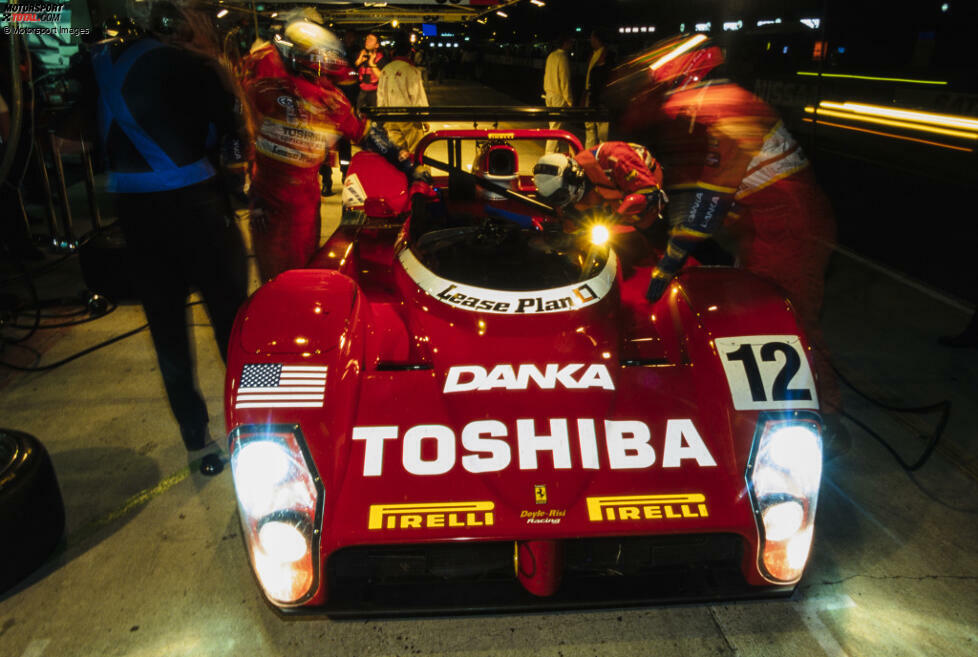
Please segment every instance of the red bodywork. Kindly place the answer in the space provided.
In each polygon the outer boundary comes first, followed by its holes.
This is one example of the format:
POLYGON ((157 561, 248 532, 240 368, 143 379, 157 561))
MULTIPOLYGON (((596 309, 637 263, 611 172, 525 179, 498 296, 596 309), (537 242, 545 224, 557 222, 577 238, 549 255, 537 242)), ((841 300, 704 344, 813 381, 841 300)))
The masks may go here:
MULTIPOLYGON (((561 312, 505 314, 458 306, 422 289, 403 264, 411 233, 406 179, 367 153, 349 168, 365 183, 367 218, 359 225, 346 221, 320 252, 319 269, 289 270, 261 288, 239 312, 228 354, 225 413, 229 432, 246 425, 297 425, 324 486, 317 584, 303 606, 319 606, 331 602, 325 574, 335 551, 349 547, 480 541, 519 541, 519 550, 536 554, 536 572, 520 571, 525 588, 546 596, 560 584, 560 542, 573 538, 726 533, 742 537, 741 571, 748 586, 780 588, 764 577, 757 566, 758 532, 745 479, 760 410, 737 410, 713 339, 726 336, 798 336, 806 353, 811 350, 782 291, 766 281, 735 269, 687 267, 664 298, 651 305, 643 297, 654 258, 631 267, 626 278, 615 261, 607 294, 586 306, 561 312), (234 408, 240 375, 245 364, 286 363, 328 367, 323 408, 234 408), (500 365, 534 366, 539 373, 573 364, 584 365, 546 389, 534 377, 498 378, 494 389, 445 392, 451 368, 480 366, 487 372, 500 365), (618 448, 618 469, 612 467, 607 431, 635 430, 635 421, 648 427, 654 463, 635 468, 641 450, 618 448), (393 504, 472 504, 419 513, 422 527, 393 504), (589 387, 567 387, 594 364, 611 378, 592 377, 589 387), (692 453, 689 425, 693 426, 716 465, 692 453), (674 495, 673 501, 608 501, 603 498, 674 495), (353 440, 354 428, 389 437, 353 440), (559 439, 532 441, 530 432, 559 439)), ((468 137, 547 138, 550 130, 482 131, 464 131, 468 137)), ((453 382, 464 388, 470 377, 453 373, 453 382)), ((494 204, 529 212, 507 199, 494 204)), ((534 297, 531 291, 509 294, 534 297)))

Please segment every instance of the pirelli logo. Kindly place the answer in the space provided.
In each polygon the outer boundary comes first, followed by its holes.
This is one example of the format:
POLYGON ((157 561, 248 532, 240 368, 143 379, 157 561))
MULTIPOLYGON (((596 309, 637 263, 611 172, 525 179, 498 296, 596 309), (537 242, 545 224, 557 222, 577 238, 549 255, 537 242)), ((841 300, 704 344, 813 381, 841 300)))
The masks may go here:
POLYGON ((586 501, 589 520, 593 522, 614 521, 628 521, 697 518, 709 517, 705 495, 698 493, 683 494, 643 495, 604 497, 588 497, 586 501))
POLYGON ((371 505, 369 509, 368 529, 373 530, 480 527, 494 525, 494 503, 490 501, 438 503, 396 504, 371 505))

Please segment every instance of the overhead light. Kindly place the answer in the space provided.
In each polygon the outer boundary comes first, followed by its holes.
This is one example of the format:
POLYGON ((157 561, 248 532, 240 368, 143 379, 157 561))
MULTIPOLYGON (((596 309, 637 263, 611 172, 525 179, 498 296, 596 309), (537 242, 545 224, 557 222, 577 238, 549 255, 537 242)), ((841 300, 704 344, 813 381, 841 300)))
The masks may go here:
POLYGON ((731 21, 723 23, 723 31, 737 31, 743 27, 743 23, 742 19, 737 21, 731 21))
POLYGON ((545 6, 545 2, 541 0, 530 0, 531 4, 535 5, 536 6, 541 7, 545 6))
POLYGON ((221 9, 217 14, 217 18, 222 18, 228 14, 230 10, 226 9, 221 9))
POLYGON ((269 16, 272 18, 276 18, 278 16, 278 12, 274 12, 269 16))
POLYGON ((695 24, 694 28, 696 32, 709 32, 711 29, 711 22, 704 22, 695 24))
POLYGON ((393 28, 397 28, 399 25, 399 21, 396 19, 395 19, 391 21, 391 24, 393 28))
POLYGON ((496 13, 499 16, 503 18, 508 18, 508 14, 505 12, 501 10, 497 10, 496 13))
POLYGON ((756 26, 760 27, 771 24, 779 24, 782 22, 781 18, 776 18, 774 19, 764 19, 756 21, 756 26))
POLYGON ((820 19, 816 18, 804 18, 799 20, 801 23, 812 29, 818 29, 820 25, 820 19))

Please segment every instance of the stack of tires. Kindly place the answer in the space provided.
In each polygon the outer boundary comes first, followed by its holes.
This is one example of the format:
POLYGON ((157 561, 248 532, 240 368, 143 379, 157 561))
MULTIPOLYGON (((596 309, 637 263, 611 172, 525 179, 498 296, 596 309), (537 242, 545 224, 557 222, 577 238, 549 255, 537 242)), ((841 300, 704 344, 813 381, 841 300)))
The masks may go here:
POLYGON ((7 590, 22 580, 44 562, 59 543, 64 532, 65 523, 64 506, 50 457, 40 442, 26 433, 0 428, 0 537, 0 592, 7 590))

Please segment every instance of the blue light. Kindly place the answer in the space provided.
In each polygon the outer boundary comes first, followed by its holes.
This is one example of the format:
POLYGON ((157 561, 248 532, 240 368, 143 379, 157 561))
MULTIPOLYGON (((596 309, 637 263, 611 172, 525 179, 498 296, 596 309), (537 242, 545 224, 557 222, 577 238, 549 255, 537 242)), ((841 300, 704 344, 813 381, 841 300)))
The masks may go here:
POLYGON ((840 47, 837 47, 837 51, 839 54, 843 54, 846 52, 846 48, 842 46, 838 46, 840 47))

